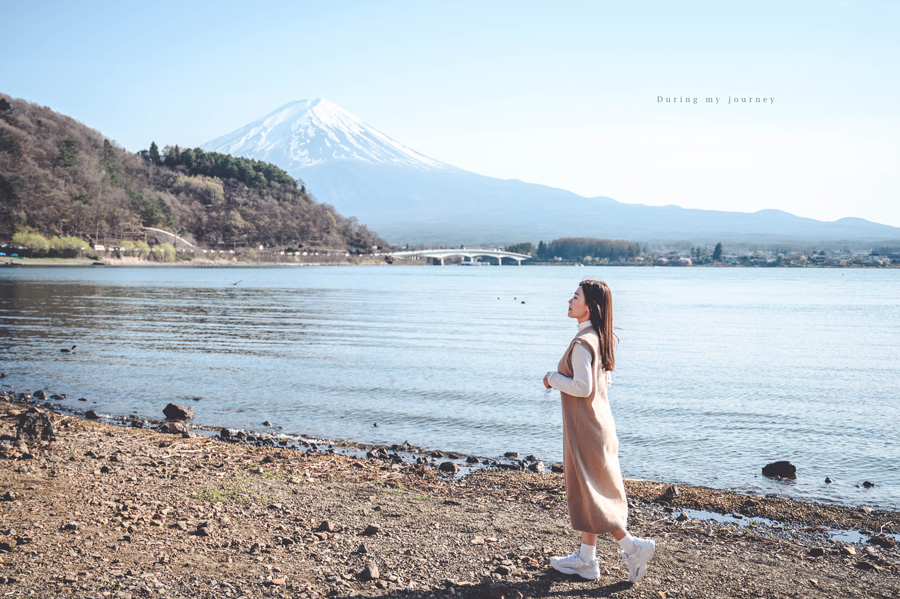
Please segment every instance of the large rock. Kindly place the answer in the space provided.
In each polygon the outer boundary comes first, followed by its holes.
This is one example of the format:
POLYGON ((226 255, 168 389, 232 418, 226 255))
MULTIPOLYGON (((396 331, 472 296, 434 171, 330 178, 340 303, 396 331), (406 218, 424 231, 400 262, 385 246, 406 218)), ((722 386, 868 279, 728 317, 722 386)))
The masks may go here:
POLYGON ((180 422, 164 422, 159 425, 158 430, 163 433, 174 434, 180 434, 186 438, 190 436, 190 432, 184 424, 180 422))
POLYGON ((55 432, 49 417, 46 413, 36 408, 32 407, 19 416, 16 438, 47 441, 51 441, 55 440, 55 432))
POLYGON ((195 416, 193 409, 183 406, 176 405, 170 402, 164 409, 163 412, 167 419, 174 420, 182 420, 193 419, 195 416))
POLYGON ((764 476, 786 479, 792 480, 796 479, 796 468, 790 461, 778 461, 768 464, 762 468, 762 472, 764 476))

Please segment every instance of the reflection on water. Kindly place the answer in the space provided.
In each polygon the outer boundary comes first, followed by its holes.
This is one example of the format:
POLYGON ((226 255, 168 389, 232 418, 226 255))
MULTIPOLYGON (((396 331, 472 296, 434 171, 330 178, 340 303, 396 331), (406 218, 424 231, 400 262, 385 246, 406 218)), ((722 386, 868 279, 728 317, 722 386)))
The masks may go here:
POLYGON ((561 458, 561 424, 557 394, 544 394, 540 378, 557 363, 575 328, 565 316, 566 302, 581 277, 603 278, 612 285, 620 344, 611 397, 619 434, 622 464, 627 476, 841 501, 898 506, 900 446, 892 423, 899 421, 896 366, 900 348, 900 306, 896 298, 899 271, 509 267, 473 269, 424 267, 2 269, 0 275, 0 369, 10 386, 70 394, 71 408, 86 407, 74 398, 87 397, 89 406, 110 413, 159 417, 166 402, 205 398, 192 404, 199 422, 217 426, 258 427, 268 419, 290 432, 378 443, 403 442, 492 457, 513 449, 552 462, 561 458), (762 465, 785 458, 798 465, 799 480, 789 488, 760 477, 762 465), (871 490, 855 486, 865 479, 877 483, 871 490), (58 350, 78 344, 73 355, 58 350))

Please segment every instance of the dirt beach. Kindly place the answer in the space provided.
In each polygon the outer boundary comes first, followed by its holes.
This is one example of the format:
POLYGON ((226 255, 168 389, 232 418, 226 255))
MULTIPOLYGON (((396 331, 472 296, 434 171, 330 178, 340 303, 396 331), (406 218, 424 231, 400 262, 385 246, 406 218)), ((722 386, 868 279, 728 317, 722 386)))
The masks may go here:
POLYGON ((656 539, 657 552, 643 581, 631 585, 610 538, 601 539, 598 550, 603 577, 592 582, 554 572, 548 565, 549 555, 570 553, 580 541, 568 527, 562 474, 483 470, 458 479, 439 472, 437 464, 399 464, 383 451, 381 459, 355 457, 240 444, 195 434, 168 434, 50 413, 55 440, 16 439, 17 427, 28 407, 0 401, 0 597, 303 597, 554 597, 900 597, 900 550, 892 543, 900 527, 900 513, 755 497, 695 487, 672 489, 665 483, 628 481, 631 532, 656 539), (692 518, 686 508, 740 515, 725 522, 692 518), (862 530, 856 543, 833 541, 827 528, 862 530))

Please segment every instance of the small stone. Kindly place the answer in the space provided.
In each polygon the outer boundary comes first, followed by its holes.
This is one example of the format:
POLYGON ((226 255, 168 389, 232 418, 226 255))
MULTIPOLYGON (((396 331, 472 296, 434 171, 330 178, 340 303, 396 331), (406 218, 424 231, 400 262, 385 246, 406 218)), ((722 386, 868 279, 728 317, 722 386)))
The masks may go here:
POLYGON ((869 544, 876 545, 889 549, 895 547, 897 543, 889 537, 883 534, 878 534, 871 537, 868 541, 869 544))
POLYGON ((94 410, 88 410, 85 414, 85 419, 95 420, 99 419, 101 417, 99 413, 94 410))
POLYGON ((841 555, 848 556, 855 556, 857 553, 854 547, 852 546, 845 546, 840 549, 840 551, 841 555))
POLYGON ((862 483, 862 487, 869 488, 877 486, 873 483, 867 480, 862 483))
POLYGON ((878 571, 879 569, 877 565, 867 561, 861 560, 856 563, 856 567, 861 570, 866 571, 878 571))
POLYGON ((679 513, 679 514, 676 518, 677 521, 683 522, 689 520, 690 518, 686 512, 683 511, 679 513))
POLYGON ((369 524, 366 528, 363 533, 364 535, 369 536, 377 534, 381 529, 380 525, 376 524, 369 524))
POLYGON ((485 544, 485 540, 483 537, 479 536, 475 536, 471 541, 472 546, 473 545, 483 545, 485 544))
POLYGON ((17 499, 17 495, 11 492, 12 491, 7 491, 1 498, 0 496, 0 501, 14 501, 17 499))
POLYGON ((337 526, 330 521, 325 520, 321 523, 318 529, 321 532, 329 532, 333 533, 337 530, 337 526))
POLYGON ((509 458, 516 458, 520 457, 518 452, 510 451, 511 452, 506 452, 504 453, 504 457, 509 458))
POLYGON ((377 566, 374 562, 369 562, 364 570, 360 574, 361 579, 366 581, 371 580, 376 580, 380 578, 380 574, 379 570, 377 566))
POLYGON ((13 539, 9 539, 4 541, 0 541, 0 551, 9 552, 13 550, 17 545, 17 541, 13 539))
POLYGON ((284 586, 286 582, 285 579, 279 578, 275 578, 268 582, 272 586, 284 586))
POLYGON ((555 464, 551 466, 551 472, 556 473, 562 473, 564 472, 564 468, 563 464, 555 464))
POLYGON ((543 473, 545 469, 543 462, 539 460, 533 462, 528 465, 528 470, 537 473, 543 473))
POLYGON ((68 530, 77 531, 79 527, 78 523, 74 521, 72 521, 67 523, 63 525, 63 530, 68 530))
POLYGON ((825 549, 822 547, 812 547, 807 554, 811 557, 822 557, 825 553, 825 549))
POLYGON ((466 459, 466 463, 469 464, 475 464, 479 463, 479 459, 477 457, 473 456, 468 456, 466 459))
POLYGON ((358 547, 357 549, 357 553, 362 554, 366 554, 370 551, 365 543, 361 543, 358 547))
POLYGON ((454 474, 459 472, 460 468, 456 463, 447 461, 449 462, 444 462, 439 465, 439 470, 443 472, 453 473, 454 474))
POLYGON ((69 583, 74 583, 78 581, 78 578, 76 574, 72 573, 66 573, 63 578, 64 582, 69 583))
POLYGON ((511 568, 505 565, 500 564, 493 571, 498 574, 502 576, 506 576, 507 575, 511 572, 511 568))
POLYGON ((33 397, 36 399, 46 400, 47 398, 47 394, 42 390, 38 390, 33 393, 33 397))
POLYGON ((677 485, 670 485, 666 490, 664 496, 668 499, 672 499, 680 496, 681 494, 680 490, 677 485))
POLYGON ((273 423, 272 422, 267 420, 262 423, 262 425, 268 427, 272 427, 273 425, 273 423))

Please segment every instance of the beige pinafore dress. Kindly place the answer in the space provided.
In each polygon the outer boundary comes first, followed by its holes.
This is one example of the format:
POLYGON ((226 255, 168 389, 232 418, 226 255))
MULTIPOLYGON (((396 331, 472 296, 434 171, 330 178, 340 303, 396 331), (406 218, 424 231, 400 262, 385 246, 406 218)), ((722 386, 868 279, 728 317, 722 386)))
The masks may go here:
POLYGON ((572 527, 576 531, 599 534, 627 528, 627 502, 618 459, 618 442, 607 394, 608 380, 599 355, 599 336, 592 326, 578 332, 558 365, 558 372, 569 378, 573 377, 572 352, 577 343, 586 348, 592 356, 593 389, 589 397, 577 397, 561 392, 564 466, 568 510, 572 527))

